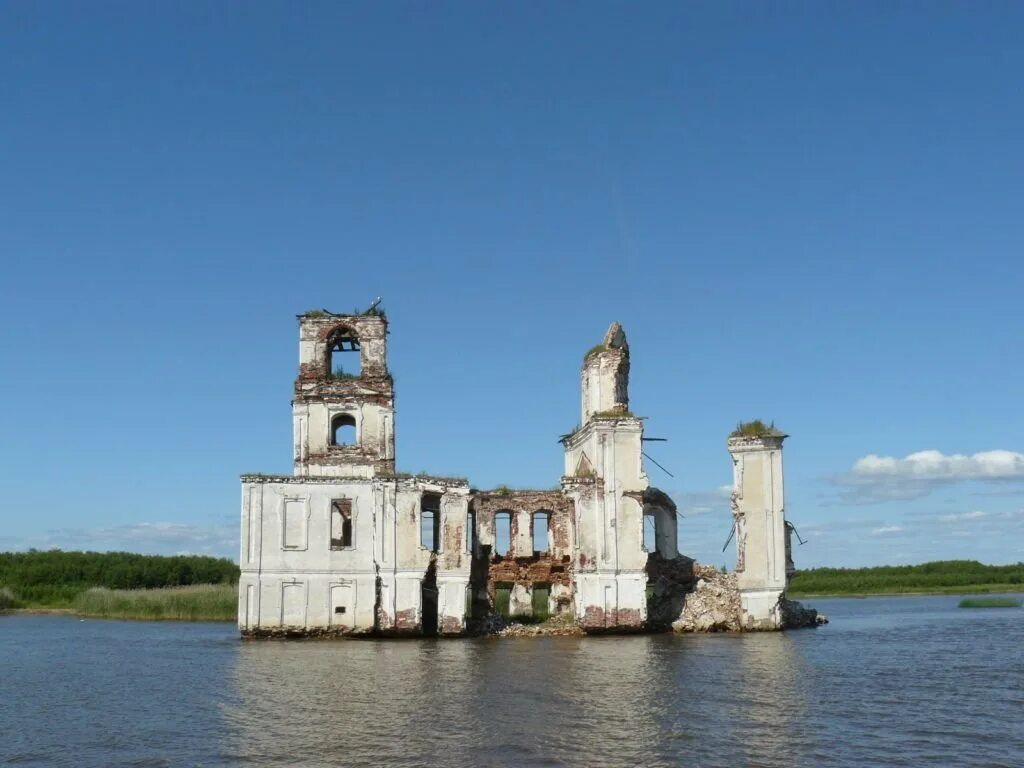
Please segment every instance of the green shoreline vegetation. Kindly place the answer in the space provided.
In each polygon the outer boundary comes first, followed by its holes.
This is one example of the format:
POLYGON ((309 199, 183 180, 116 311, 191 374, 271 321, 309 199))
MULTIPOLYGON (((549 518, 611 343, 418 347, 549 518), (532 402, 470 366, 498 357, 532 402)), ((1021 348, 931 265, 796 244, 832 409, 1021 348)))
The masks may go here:
POLYGON ((228 559, 190 555, 162 556, 117 552, 104 553, 30 550, 18 553, 0 552, 0 611, 66 612, 92 617, 210 621, 232 621, 236 620, 238 567, 228 559))
POLYGON ((999 566, 993 566, 970 560, 949 560, 906 566, 885 566, 853 569, 837 568, 821 568, 798 571, 792 578, 788 592, 792 597, 855 596, 913 594, 964 594, 998 592, 1024 592, 1024 563, 999 566))
POLYGON ((77 615, 91 617, 148 620, 209 621, 235 621, 237 617, 238 592, 236 584, 200 584, 196 585, 148 589, 126 590, 113 590, 102 587, 91 588, 80 594, 73 603, 72 610, 77 615))
MULTIPOLYGON (((238 567, 228 559, 202 556, 157 556, 118 552, 31 551, 18 553, 0 553, 0 612, 18 611, 65 612, 91 617, 209 621, 232 621, 236 620, 238 567)), ((1024 593, 1024 563, 1001 566, 985 565, 976 561, 957 560, 933 562, 910 566, 887 566, 868 568, 818 568, 796 572, 788 589, 791 597, 860 597, 874 595, 1008 593, 1024 593)))

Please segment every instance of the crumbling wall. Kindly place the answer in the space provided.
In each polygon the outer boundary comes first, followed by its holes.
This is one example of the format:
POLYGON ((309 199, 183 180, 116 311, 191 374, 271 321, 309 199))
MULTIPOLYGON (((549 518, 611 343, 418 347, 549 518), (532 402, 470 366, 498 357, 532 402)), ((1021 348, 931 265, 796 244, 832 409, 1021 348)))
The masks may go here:
POLYGON ((629 408, 628 383, 630 363, 628 343, 621 325, 615 321, 609 328, 601 344, 594 347, 585 356, 581 371, 582 415, 582 422, 586 423, 594 414, 627 413, 629 408))
POLYGON ((535 584, 550 584, 549 610, 552 614, 571 610, 573 590, 573 502, 559 491, 500 489, 496 491, 473 493, 469 506, 475 514, 479 544, 477 556, 479 564, 474 566, 471 583, 475 604, 485 593, 489 610, 495 609, 495 584, 500 583, 512 584, 510 611, 514 614, 529 613, 532 609, 530 598, 535 584), (549 513, 548 548, 547 552, 535 552, 527 545, 532 540, 531 517, 538 512, 549 513), (510 551, 507 555, 495 552, 495 517, 500 512, 510 512, 510 551))
POLYGON ((331 343, 341 336, 355 339, 359 345, 360 377, 373 378, 387 375, 387 352, 386 348, 387 320, 383 315, 374 314, 362 315, 338 315, 326 312, 300 315, 300 380, 309 381, 323 378, 331 373, 328 365, 331 343))
MULTIPOLYGON (((295 474, 304 476, 345 475, 366 477, 395 472, 394 414, 394 385, 387 368, 386 340, 387 330, 386 318, 378 315, 335 315, 324 311, 300 316, 300 365, 294 388, 293 409, 295 474), (345 339, 345 348, 357 347, 359 351, 343 353, 360 359, 359 374, 336 374, 331 370, 332 348, 341 337, 345 339), (357 442, 347 445, 333 445, 331 438, 332 420, 340 416, 351 417, 356 427, 357 442)), ((340 351, 336 363, 344 365, 340 351)))

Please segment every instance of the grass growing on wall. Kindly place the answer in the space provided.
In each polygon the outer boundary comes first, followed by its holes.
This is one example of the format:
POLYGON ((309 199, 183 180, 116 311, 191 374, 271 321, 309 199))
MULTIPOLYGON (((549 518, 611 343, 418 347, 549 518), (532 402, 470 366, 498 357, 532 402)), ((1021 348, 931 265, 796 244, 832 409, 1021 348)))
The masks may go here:
POLYGON ((73 610, 80 615, 96 617, 130 619, 200 621, 236 621, 238 593, 236 586, 208 584, 154 589, 116 590, 99 587, 89 589, 79 595, 72 604, 73 610))

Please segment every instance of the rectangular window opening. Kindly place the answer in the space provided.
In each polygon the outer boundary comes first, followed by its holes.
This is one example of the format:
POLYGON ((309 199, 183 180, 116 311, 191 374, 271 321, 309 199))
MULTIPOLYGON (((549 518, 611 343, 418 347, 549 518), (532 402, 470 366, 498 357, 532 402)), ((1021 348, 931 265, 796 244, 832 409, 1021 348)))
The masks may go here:
POLYGON ((424 493, 421 501, 420 542, 422 547, 432 552, 440 552, 440 498, 439 494, 424 493))
POLYGON ((546 512, 538 512, 533 515, 532 526, 533 550, 535 554, 547 553, 549 549, 549 536, 550 514, 546 512))
POLYGON ((510 606, 512 587, 512 583, 502 583, 500 582, 495 584, 495 598, 494 609, 496 614, 508 618, 510 615, 510 606))
POLYGON ((549 583, 534 583, 532 587, 532 614, 535 619, 542 620, 546 620, 550 615, 550 592, 551 588, 549 583))
POLYGON ((495 547, 494 552, 496 555, 505 556, 510 553, 511 545, 511 512, 505 511, 496 513, 494 518, 495 524, 495 547))
POLYGON ((350 499, 334 499, 331 504, 331 550, 349 549, 353 547, 352 503, 350 499))

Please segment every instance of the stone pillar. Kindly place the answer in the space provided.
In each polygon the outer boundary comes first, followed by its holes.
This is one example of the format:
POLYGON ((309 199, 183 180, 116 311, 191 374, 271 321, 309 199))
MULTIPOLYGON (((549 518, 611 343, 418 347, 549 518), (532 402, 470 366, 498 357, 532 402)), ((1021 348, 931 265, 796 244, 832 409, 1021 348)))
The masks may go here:
POLYGON ((782 447, 786 434, 755 421, 741 426, 728 438, 727 445, 734 464, 734 484, 731 498, 737 550, 736 575, 741 597, 742 619, 745 629, 769 630, 782 628, 783 619, 780 602, 788 583, 787 552, 787 529, 784 510, 782 447))

